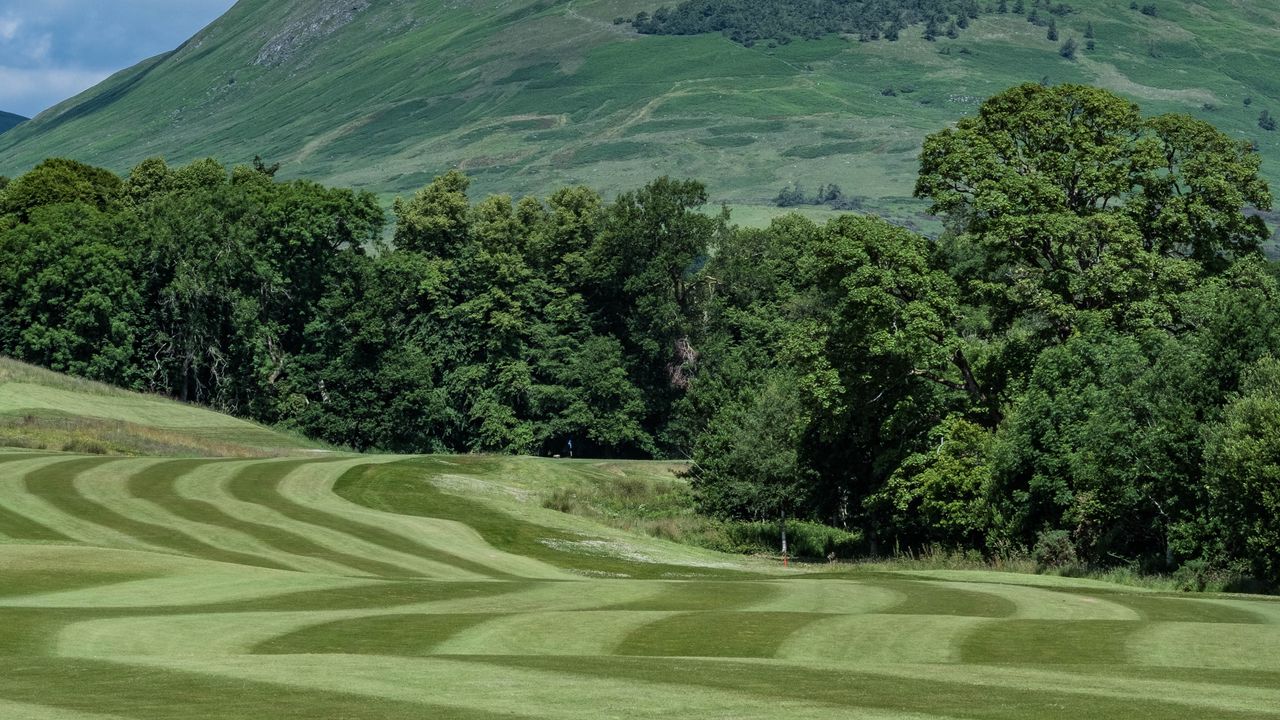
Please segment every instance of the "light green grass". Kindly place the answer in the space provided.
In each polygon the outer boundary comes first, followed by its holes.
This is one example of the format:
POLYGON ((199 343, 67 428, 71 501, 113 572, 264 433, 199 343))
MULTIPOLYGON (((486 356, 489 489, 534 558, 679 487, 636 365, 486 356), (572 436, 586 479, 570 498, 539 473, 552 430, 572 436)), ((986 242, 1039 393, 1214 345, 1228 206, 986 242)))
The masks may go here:
POLYGON ((611 23, 614 17, 657 8, 650 0, 500 1, 379 0, 332 34, 306 35, 317 15, 342 4, 328 0, 303 3, 241 0, 227 15, 171 55, 143 62, 0 138, 0 173, 16 175, 48 155, 68 155, 123 171, 147 156, 161 154, 178 163, 210 154, 232 164, 260 156, 283 164, 282 175, 372 189, 383 198, 415 189, 450 166, 473 174, 477 193, 543 194, 562 184, 585 183, 610 195, 666 174, 700 178, 710 185, 712 199, 748 208, 741 219, 755 225, 778 213, 769 203, 783 186, 837 183, 849 195, 867 198, 868 209, 936 231, 910 199, 922 137, 974 111, 981 99, 1021 82, 1086 82, 1118 91, 1153 112, 1184 112, 1211 121, 1236 138, 1257 140, 1269 179, 1280 177, 1280 133, 1260 131, 1255 122, 1262 108, 1280 113, 1280 83, 1270 70, 1280 58, 1280 10, 1272 0, 1157 1, 1159 18, 1144 16, 1120 0, 1075 0, 1073 14, 1057 19, 1060 34, 1082 43, 1075 63, 1059 57, 1057 44, 1019 15, 983 14, 956 40, 923 41, 920 26, 904 30, 901 42, 860 43, 836 38, 746 49, 719 36, 641 37, 611 23), (308 38, 279 65, 254 63, 274 36, 308 38), (1095 26, 1097 50, 1083 50, 1087 22, 1095 26))
POLYGON ((249 457, 328 451, 324 446, 294 434, 282 432, 195 406, 175 402, 164 398, 133 393, 99 383, 70 377, 0 356, 0 446, 108 455, 125 454, 183 456, 226 456, 249 457))
MULTIPOLYGON (((609 481, 640 494, 681 483, 670 464, 482 457, 403 458, 343 454, 301 458, 222 458, 110 457, 0 449, 0 717, 58 720, 308 719, 697 717, 922 720, 928 718, 1280 718, 1280 601, 1240 596, 1191 596, 1132 590, 1108 583, 1000 572, 877 566, 793 566, 695 549, 544 507, 546 498, 575 492, 602 513, 627 492, 591 493, 609 481)), ((96 411, 107 389, 47 377, 40 395, 58 413, 96 411)), ((171 421, 178 405, 121 403, 137 424, 171 421)), ((233 421, 220 417, 182 426, 193 439, 233 421)))

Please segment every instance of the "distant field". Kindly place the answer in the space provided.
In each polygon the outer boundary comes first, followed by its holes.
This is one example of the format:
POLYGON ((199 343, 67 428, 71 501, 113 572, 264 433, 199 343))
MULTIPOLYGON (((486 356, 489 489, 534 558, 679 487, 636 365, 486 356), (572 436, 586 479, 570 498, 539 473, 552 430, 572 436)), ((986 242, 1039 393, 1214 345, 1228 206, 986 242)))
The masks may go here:
POLYGON ((242 163, 257 155, 283 163, 283 175, 368 188, 385 197, 417 188, 448 167, 461 167, 475 178, 477 193, 544 194, 558 185, 585 183, 609 195, 666 174, 704 179, 714 200, 744 207, 743 219, 756 224, 776 213, 770 202, 784 186, 837 183, 847 195, 868 198, 867 209, 919 224, 923 204, 910 199, 921 138, 974 111, 981 99, 1021 82, 1085 82, 1112 89, 1142 104, 1148 112, 1183 112, 1211 121, 1233 136, 1258 142, 1268 178, 1280 178, 1280 134, 1257 127, 1260 110, 1280 113, 1280 86, 1271 70, 1280 58, 1280 7, 1270 0, 1157 0, 1155 18, 1131 9, 1124 0, 1075 0, 1073 14, 1056 19, 1062 41, 1074 37, 1081 47, 1075 62, 1061 58, 1056 43, 1022 15, 985 13, 956 39, 923 40, 920 27, 909 28, 896 43, 839 38, 746 48, 717 35, 686 37, 637 36, 611 20, 663 4, 646 0, 516 0, 442 3, 437 0, 382 0, 331 32, 307 22, 342 4, 333 0, 299 3, 242 0, 229 14, 173 54, 126 71, 0 139, 0 174, 16 174, 49 155, 69 155, 124 171, 149 154, 180 162, 207 155, 242 163), (1092 22, 1097 49, 1085 50, 1084 30, 1092 22))
MULTIPOLYGON (((706 717, 745 718, 1280 718, 1280 601, 1239 596, 1178 596, 1129 590, 1097 582, 988 572, 888 572, 836 565, 782 568, 770 560, 721 555, 624 532, 543 508, 540 498, 557 487, 670 475, 662 464, 479 457, 402 458, 333 454, 322 457, 234 458, 114 457, 0 448, 0 717, 64 720, 288 719, 706 717)), ((98 392, 50 377, 18 384, 25 395, 74 413, 97 409, 98 392)), ((131 421, 151 422, 142 398, 117 396, 131 421)))

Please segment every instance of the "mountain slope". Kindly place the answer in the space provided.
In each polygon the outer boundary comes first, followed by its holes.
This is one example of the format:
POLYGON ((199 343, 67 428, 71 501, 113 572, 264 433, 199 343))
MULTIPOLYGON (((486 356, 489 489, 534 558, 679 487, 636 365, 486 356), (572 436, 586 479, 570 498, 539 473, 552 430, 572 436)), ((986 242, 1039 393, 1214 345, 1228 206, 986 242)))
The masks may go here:
POLYGON ((25 117, 11 113, 0 111, 0 135, 28 120, 25 117))
MULTIPOLYGON (((180 162, 207 155, 242 163, 257 154, 284 165, 283 173, 391 193, 413 189, 447 167, 460 166, 475 178, 477 192, 541 193, 557 185, 582 182, 612 193, 666 173, 704 178, 717 200, 766 206, 783 186, 835 183, 867 206, 905 218, 922 207, 909 199, 920 140, 1007 86, 1025 81, 1087 82, 1114 89, 1140 102, 1148 112, 1180 111, 1210 120, 1236 137, 1256 140, 1267 159, 1280 158, 1280 135, 1257 127, 1260 110, 1280 111, 1280 84, 1268 70, 1280 57, 1280 12, 1270 0, 1209 0, 1159 3, 1155 17, 1132 9, 1122 0, 1076 0, 1072 14, 1055 19, 1062 41, 1074 36, 1082 47, 1074 60, 1065 59, 1044 28, 1017 14, 984 13, 956 39, 923 40, 920 25, 906 29, 897 43, 839 38, 744 47, 720 35, 640 36, 612 19, 657 7, 656 0, 480 0, 463 4, 438 0, 241 0, 232 10, 174 52, 140 63, 0 138, 0 173, 17 174, 50 154, 68 155, 121 170, 152 154, 180 162), (1095 27, 1097 50, 1084 50, 1084 31, 1089 22, 1095 27)), ((1280 165, 1266 163, 1270 177, 1280 165)))

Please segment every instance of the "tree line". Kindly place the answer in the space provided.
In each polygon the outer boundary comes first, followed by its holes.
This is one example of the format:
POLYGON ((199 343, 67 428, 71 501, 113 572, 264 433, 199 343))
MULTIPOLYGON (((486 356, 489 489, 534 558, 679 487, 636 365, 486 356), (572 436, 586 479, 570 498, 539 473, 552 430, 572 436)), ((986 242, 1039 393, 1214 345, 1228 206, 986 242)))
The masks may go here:
POLYGON ((785 44, 794 39, 812 40, 836 33, 857 35, 861 41, 897 40, 901 32, 912 25, 923 24, 925 36, 931 41, 944 32, 953 39, 981 12, 977 0, 686 0, 673 7, 662 7, 651 13, 642 11, 628 21, 639 33, 657 35, 692 35, 721 32, 735 42, 750 46, 766 40, 785 44))
POLYGON ((149 159, 124 177, 67 160, 50 160, 0 189, 0 352, 69 373, 200 402, 358 449, 554 454, 573 446, 584 455, 690 458, 695 493, 704 512, 736 519, 808 518, 861 533, 871 553, 939 545, 993 555, 1030 551, 1053 562, 1241 575, 1276 584, 1280 577, 1280 286, 1261 250, 1268 229, 1244 208, 1269 209, 1271 198, 1254 149, 1187 115, 1144 116, 1133 103, 1089 87, 1025 85, 989 99, 977 114, 925 140, 916 190, 949 224, 936 241, 872 217, 845 215, 823 224, 788 215, 759 230, 733 227, 726 212, 706 214, 703 185, 664 178, 608 202, 586 187, 562 188, 545 199, 470 198, 466 176, 452 171, 394 206, 394 235, 384 242, 384 212, 370 194, 275 178, 263 163, 228 170, 210 159, 177 168, 149 159))

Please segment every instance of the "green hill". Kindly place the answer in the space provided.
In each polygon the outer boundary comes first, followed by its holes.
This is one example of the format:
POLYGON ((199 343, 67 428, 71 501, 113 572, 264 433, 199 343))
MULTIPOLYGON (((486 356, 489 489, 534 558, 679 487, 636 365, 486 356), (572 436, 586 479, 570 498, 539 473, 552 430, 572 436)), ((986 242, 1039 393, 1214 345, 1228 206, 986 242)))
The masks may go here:
POLYGON ((0 134, 4 133, 18 125, 27 121, 27 118, 11 113, 0 111, 0 134))
MULTIPOLYGON (((1280 84, 1269 70, 1280 57, 1280 10, 1269 0, 1156 1, 1150 15, 1121 0, 1074 0, 1070 14, 1053 16, 1061 39, 1076 38, 1080 49, 1072 61, 1027 16, 987 9, 954 39, 924 40, 920 24, 904 29, 897 43, 836 36, 811 41, 736 43, 722 34, 683 36, 640 35, 613 19, 658 8, 658 0, 501 0, 449 3, 432 0, 318 0, 313 2, 244 0, 182 47, 116 75, 0 139, 0 173, 16 175, 48 155, 67 155, 122 171, 150 154, 180 162, 209 154, 233 163, 258 155, 284 164, 283 173, 394 194, 417 187, 448 166, 462 167, 477 180, 477 192, 541 193, 554 186, 583 182, 610 193, 667 173, 707 180, 714 199, 764 208, 784 186, 835 183, 859 205, 909 218, 923 207, 910 198, 922 136, 975 109, 979 100, 1018 82, 1085 82, 1110 88, 1141 102, 1145 110, 1186 112, 1209 120, 1236 137, 1257 140, 1273 180, 1280 166, 1280 135, 1259 128, 1260 111, 1280 112, 1280 84), (1085 50, 1085 30, 1093 25, 1096 49, 1085 50)), ((749 209, 740 218, 750 220, 762 211, 749 209)))
POLYGON ((196 406, 178 403, 164 398, 128 392, 106 385, 71 377, 0 357, 0 447, 20 447, 36 450, 72 451, 105 454, 179 455, 245 457, 270 456, 324 451, 323 445, 196 406))
MULTIPOLYGON (((96 456, 6 448, 0 436, 0 717, 45 720, 149 720, 342 717, 349 720, 627 717, 864 718, 1280 718, 1280 602, 1240 596, 1183 596, 1129 590, 1100 582, 991 572, 900 570, 842 565, 783 568, 768 560, 717 554, 619 530, 544 508, 540 499, 553 490, 651 481, 670 473, 663 464, 476 457, 413 458, 335 454, 323 457, 230 459, 96 456)), ((224 438, 219 428, 241 426, 231 419, 10 366, 0 397, 2 412, 55 413, 154 427, 183 427, 192 437, 224 438)))

